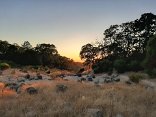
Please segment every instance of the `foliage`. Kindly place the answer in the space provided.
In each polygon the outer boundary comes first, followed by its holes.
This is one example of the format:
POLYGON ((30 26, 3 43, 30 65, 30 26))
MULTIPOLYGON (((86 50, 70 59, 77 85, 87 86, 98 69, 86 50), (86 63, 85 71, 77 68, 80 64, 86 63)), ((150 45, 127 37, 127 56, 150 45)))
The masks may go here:
POLYGON ((123 59, 118 59, 114 61, 114 68, 120 73, 122 73, 126 71, 127 69, 126 61, 123 59))
POLYGON ((151 37, 149 41, 147 46, 146 57, 144 61, 144 68, 146 69, 147 73, 153 77, 156 76, 156 60, 155 62, 156 58, 156 35, 152 37, 151 37))
POLYGON ((93 64, 98 56, 98 47, 96 47, 91 44, 87 44, 83 46, 82 47, 80 53, 80 58, 86 62, 84 64, 86 65, 93 64))
POLYGON ((129 62, 128 66, 128 70, 131 71, 135 71, 136 72, 143 69, 141 65, 141 62, 140 62, 136 60, 133 60, 129 62))
POLYGON ((145 78, 144 74, 138 73, 131 73, 129 76, 130 80, 135 83, 139 83, 140 80, 145 78))
POLYGON ((93 66, 93 69, 95 73, 108 72, 112 72, 113 68, 113 65, 111 61, 106 59, 102 59, 104 60, 100 60, 96 62, 93 66))
POLYGON ((37 44, 37 46, 36 47, 32 47, 32 45, 27 41, 26 41, 20 46, 17 44, 10 44, 6 41, 1 41, 0 39, 0 60, 4 61, 11 61, 17 64, 22 65, 32 65, 37 66, 39 65, 46 66, 54 68, 65 69, 72 70, 73 66, 74 63, 76 67, 79 67, 74 61, 66 57, 64 57, 58 54, 58 52, 55 46, 56 45, 50 44, 44 44, 46 43, 41 44, 37 44))
POLYGON ((10 68, 10 65, 6 63, 0 63, 0 70, 4 70, 10 68))
MULTIPOLYGON (((108 59, 114 63, 118 66, 114 65, 118 68, 122 68, 114 61, 119 58, 125 59, 123 60, 129 62, 130 62, 128 68, 133 71, 142 70, 141 63, 144 60, 146 52, 146 47, 148 42, 150 38, 151 37, 155 34, 156 30, 156 15, 155 15, 151 13, 143 13, 140 18, 133 21, 128 22, 120 24, 121 25, 112 25, 107 29, 104 32, 104 37, 102 41, 103 42, 98 42, 98 44, 96 47, 97 52, 96 50, 95 52, 93 48, 95 46, 91 45, 90 44, 88 48, 88 44, 83 46, 80 53, 81 59, 82 59, 86 62, 92 62, 94 58, 94 62, 99 62, 99 60, 108 59)), ((152 48, 152 52, 151 50, 147 51, 150 53, 156 53, 152 48)), ((103 66, 97 66, 96 68, 101 70, 103 66)), ((152 61, 153 63, 148 65, 155 65, 154 58, 152 61)), ((151 54, 150 56, 156 57, 151 54)), ((156 47, 156 45, 151 46, 154 47, 156 47)), ((120 71, 123 72, 123 70, 120 71)))

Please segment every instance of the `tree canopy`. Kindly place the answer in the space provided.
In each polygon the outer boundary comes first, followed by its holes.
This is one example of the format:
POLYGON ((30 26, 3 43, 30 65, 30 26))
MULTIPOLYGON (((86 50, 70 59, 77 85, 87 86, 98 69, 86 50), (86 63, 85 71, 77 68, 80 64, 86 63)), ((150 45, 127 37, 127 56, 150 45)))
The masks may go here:
MULTIPOLYGON (((133 21, 128 22, 120 24, 121 25, 112 25, 107 29, 104 32, 104 37, 102 41, 96 46, 90 45, 87 44, 87 45, 82 46, 80 53, 81 59, 85 61, 83 62, 87 62, 87 61, 91 62, 92 58, 94 58, 95 64, 99 63, 110 63, 108 62, 100 62, 107 60, 113 62, 117 59, 124 59, 125 62, 126 60, 126 64, 134 63, 143 61, 144 57, 145 59, 146 51, 146 47, 149 40, 155 33, 156 35, 156 15, 155 15, 151 13, 143 13, 140 18, 133 21), (97 51, 95 51, 91 48, 96 48, 97 51)), ((141 65, 140 67, 137 69, 140 69, 141 65)), ((140 65, 141 63, 137 64, 140 65)), ((130 65, 132 69, 132 67, 130 64, 129 67, 130 65)))
POLYGON ((16 64, 25 65, 40 65, 52 67, 62 69, 72 70, 73 68, 75 69, 77 65, 72 59, 59 55, 58 51, 57 50, 55 45, 53 44, 44 44, 46 43, 41 44, 37 44, 36 47, 32 47, 32 45, 27 41, 25 41, 20 47, 19 45, 15 43, 16 44, 10 44, 6 41, 4 41, 0 40, 0 60, 7 60, 15 62, 16 64), (73 66, 74 64, 75 66, 73 66))

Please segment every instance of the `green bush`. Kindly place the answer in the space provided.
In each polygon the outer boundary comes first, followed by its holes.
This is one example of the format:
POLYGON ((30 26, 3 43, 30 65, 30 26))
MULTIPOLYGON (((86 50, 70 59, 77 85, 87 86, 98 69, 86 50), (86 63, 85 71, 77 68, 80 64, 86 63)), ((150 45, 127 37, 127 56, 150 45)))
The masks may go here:
POLYGON ((10 65, 6 63, 0 63, 0 69, 3 70, 10 68, 10 65))
POLYGON ((126 71, 127 69, 126 61, 123 59, 118 59, 114 61, 114 68, 120 73, 122 73, 126 71))
POLYGON ((135 83, 139 83, 140 80, 145 78, 144 74, 140 73, 131 73, 129 76, 130 80, 135 83))

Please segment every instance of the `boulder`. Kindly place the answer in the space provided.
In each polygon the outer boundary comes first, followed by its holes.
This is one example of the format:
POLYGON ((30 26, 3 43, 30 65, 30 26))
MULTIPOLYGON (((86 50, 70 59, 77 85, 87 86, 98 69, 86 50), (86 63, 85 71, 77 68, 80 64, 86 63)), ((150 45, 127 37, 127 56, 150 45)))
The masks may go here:
POLYGON ((27 89, 26 87, 26 92, 31 95, 34 94, 38 94, 38 90, 36 88, 32 87, 28 87, 27 89))

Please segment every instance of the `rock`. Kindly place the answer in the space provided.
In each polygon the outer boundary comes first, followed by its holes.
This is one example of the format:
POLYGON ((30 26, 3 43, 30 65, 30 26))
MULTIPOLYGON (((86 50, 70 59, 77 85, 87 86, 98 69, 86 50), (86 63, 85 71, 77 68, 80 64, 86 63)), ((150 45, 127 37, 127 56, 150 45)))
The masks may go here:
POLYGON ((121 81, 120 80, 120 78, 114 78, 113 80, 117 82, 121 81))
POLYGON ((20 88, 25 84, 23 83, 20 84, 16 83, 6 83, 4 87, 4 88, 8 87, 8 88, 17 92, 18 94, 20 92, 20 88))
POLYGON ((111 78, 107 78, 106 77, 105 82, 108 83, 112 82, 112 79, 111 78))
POLYGON ((77 74, 78 77, 82 77, 82 74, 78 73, 80 74, 77 74))
POLYGON ((89 77, 88 80, 89 81, 93 81, 93 78, 89 77))
POLYGON ((131 85, 133 83, 129 80, 125 82, 126 84, 131 85))
POLYGON ((86 117, 104 117, 103 114, 103 112, 99 109, 88 109, 87 112, 86 116, 87 115, 86 117))
POLYGON ((95 75, 93 73, 92 78, 95 78, 95 75))
POLYGON ((65 74, 59 74, 61 75, 57 75, 57 77, 64 78, 65 76, 65 74))
POLYGON ((24 77, 26 78, 24 79, 30 79, 30 75, 28 74, 27 73, 24 77))
POLYGON ((65 81, 70 81, 66 78, 62 79, 65 81))
POLYGON ((36 88, 32 87, 28 87, 26 90, 26 92, 30 94, 30 95, 34 94, 38 94, 38 90, 36 88))
POLYGON ((50 74, 51 73, 49 69, 48 71, 45 72, 48 74, 50 74))
POLYGON ((85 78, 81 78, 80 81, 86 81, 86 79, 85 78))
POLYGON ((83 68, 81 68, 77 73, 79 74, 80 72, 80 74, 86 70, 83 68))
POLYGON ((18 77, 17 82, 25 82, 25 79, 23 78, 19 78, 18 77))
POLYGON ((68 87, 66 85, 60 84, 58 85, 56 85, 56 92, 65 92, 66 91, 68 87))
POLYGON ((42 75, 41 74, 37 74, 37 76, 38 80, 42 80, 42 75))

